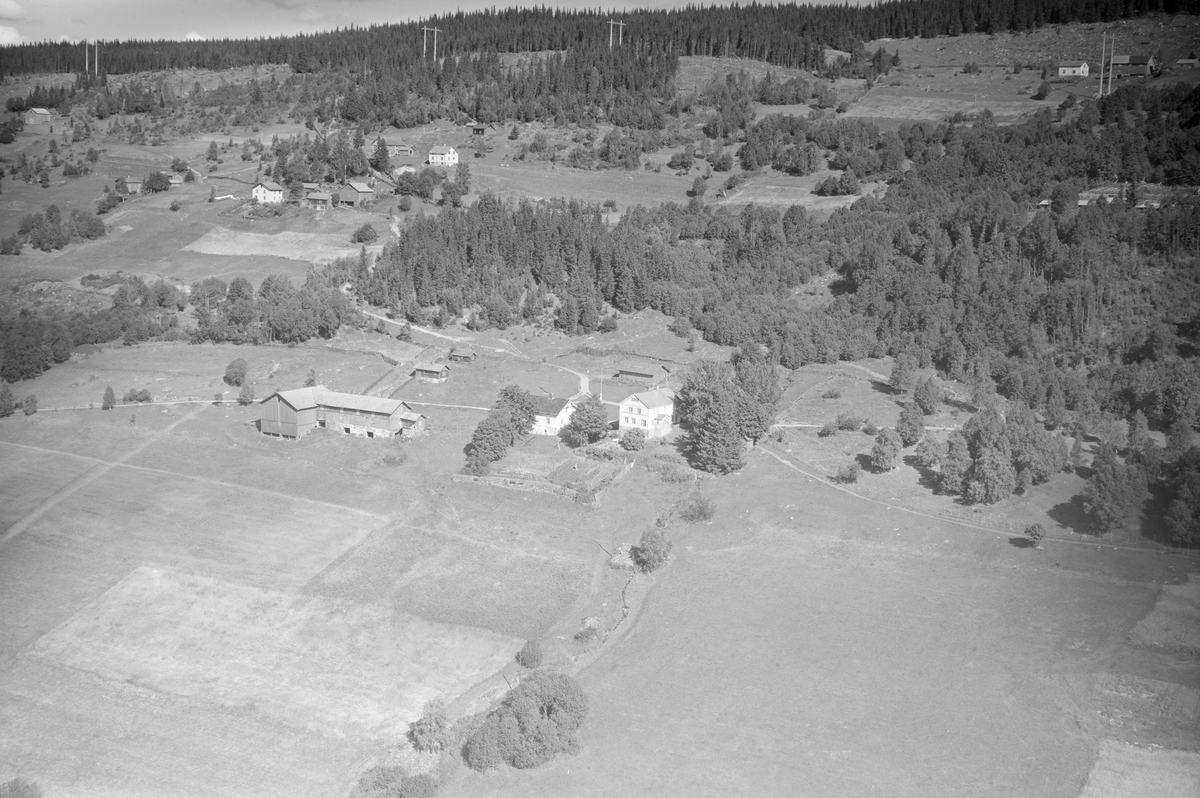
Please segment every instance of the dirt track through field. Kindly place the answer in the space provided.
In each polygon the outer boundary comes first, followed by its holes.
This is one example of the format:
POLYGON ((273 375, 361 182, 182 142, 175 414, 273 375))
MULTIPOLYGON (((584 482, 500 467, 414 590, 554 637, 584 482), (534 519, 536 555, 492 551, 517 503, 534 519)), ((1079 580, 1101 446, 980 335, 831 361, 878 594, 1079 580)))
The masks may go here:
POLYGON ((164 429, 115 461, 102 462, 53 494, 40 505, 10 527, 0 539, 0 547, 26 530, 47 512, 68 497, 114 468, 135 456, 168 434, 179 425, 199 414, 205 407, 200 406, 169 425, 164 429))

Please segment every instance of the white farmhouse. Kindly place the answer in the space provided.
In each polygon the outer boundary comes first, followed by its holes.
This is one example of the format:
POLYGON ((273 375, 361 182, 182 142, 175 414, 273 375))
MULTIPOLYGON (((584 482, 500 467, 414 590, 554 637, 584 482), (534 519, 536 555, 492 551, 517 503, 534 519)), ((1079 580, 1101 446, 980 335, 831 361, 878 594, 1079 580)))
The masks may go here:
POLYGON ((434 146, 429 152, 428 159, 430 165, 452 166, 458 164, 459 160, 459 156, 454 148, 444 145, 434 146))
POLYGON ((251 197, 260 204, 281 204, 284 200, 284 191, 283 187, 274 182, 266 181, 256 183, 251 192, 251 197))
POLYGON ((648 438, 658 438, 666 436, 672 432, 674 393, 669 387, 633 394, 620 403, 619 429, 624 432, 630 429, 641 429, 648 438))
POLYGON ((568 399, 540 398, 536 398, 535 419, 532 430, 532 434, 556 436, 567 424, 576 408, 575 401, 568 399))
POLYGON ((1057 73, 1059 77, 1070 77, 1072 76, 1085 77, 1089 76, 1089 64, 1085 61, 1078 62, 1062 63, 1057 66, 1057 73))

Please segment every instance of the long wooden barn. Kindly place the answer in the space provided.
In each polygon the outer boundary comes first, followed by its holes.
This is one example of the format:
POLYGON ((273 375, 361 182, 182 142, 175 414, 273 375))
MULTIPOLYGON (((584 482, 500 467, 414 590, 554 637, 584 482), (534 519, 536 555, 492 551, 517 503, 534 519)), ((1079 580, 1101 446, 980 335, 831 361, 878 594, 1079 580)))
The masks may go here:
POLYGON ((261 401, 260 433, 300 439, 317 426, 369 438, 419 435, 424 429, 426 417, 402 401, 383 398, 336 392, 317 386, 276 392, 261 401))

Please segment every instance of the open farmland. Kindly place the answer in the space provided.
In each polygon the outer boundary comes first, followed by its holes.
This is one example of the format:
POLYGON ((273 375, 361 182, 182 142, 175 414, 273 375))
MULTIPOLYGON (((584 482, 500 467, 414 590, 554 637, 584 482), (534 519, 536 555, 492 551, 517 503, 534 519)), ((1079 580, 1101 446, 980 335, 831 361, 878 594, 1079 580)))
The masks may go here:
POLYGON ((1125 635, 1155 603, 1158 587, 1146 575, 1182 580, 1186 570, 1159 562, 1158 554, 1127 554, 1121 580, 1094 570, 1096 558, 1116 560, 1094 547, 1048 544, 1046 553, 1019 549, 999 537, 859 502, 833 489, 799 478, 768 455, 755 455, 744 472, 710 487, 720 509, 714 524, 676 532, 677 556, 620 642, 580 675, 595 713, 584 735, 584 753, 529 773, 514 771, 462 778, 450 791, 452 796, 653 794, 858 795, 880 792, 892 795, 1076 796, 1091 768, 1102 731, 1103 693, 1082 704, 1064 679, 1107 670, 1161 676, 1168 668, 1189 701, 1169 725, 1146 726, 1138 744, 1174 744, 1197 723, 1195 668, 1129 644, 1125 635))

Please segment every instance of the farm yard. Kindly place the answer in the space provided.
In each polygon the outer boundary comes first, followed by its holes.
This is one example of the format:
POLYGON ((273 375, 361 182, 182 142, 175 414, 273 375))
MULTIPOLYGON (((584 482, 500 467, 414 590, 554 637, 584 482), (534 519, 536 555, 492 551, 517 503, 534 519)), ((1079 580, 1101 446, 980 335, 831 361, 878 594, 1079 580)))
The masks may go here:
MULTIPOLYGON (((453 145, 471 170, 467 206, 489 191, 506 204, 567 198, 595 205, 597 237, 637 219, 629 209, 675 203, 655 229, 630 228, 658 256, 655 308, 697 302, 691 320, 615 299, 593 301, 603 322, 566 336, 557 323, 567 298, 549 275, 516 280, 497 262, 494 292, 516 311, 498 326, 454 285, 423 306, 410 286, 372 306, 354 283, 433 280, 430 254, 415 248, 407 273, 321 271, 338 258, 376 257, 396 235, 456 216, 450 201, 395 196, 389 174, 373 175, 380 198, 362 208, 256 208, 247 198, 269 160, 239 158, 243 143, 337 132, 299 114, 136 144, 103 128, 71 153, 98 146, 94 173, 42 187, 7 171, 0 203, 0 239, 48 205, 88 209, 114 181, 187 161, 196 180, 128 199, 104 217, 105 237, 0 258, 0 322, 26 311, 70 316, 107 309, 133 277, 190 291, 205 279, 320 278, 348 315, 332 329, 278 344, 189 334, 203 314, 183 298, 163 306, 177 325, 157 339, 80 345, 39 375, 13 383, 14 414, 0 419, 0 783, 20 775, 54 796, 378 798, 354 785, 377 765, 433 775, 441 796, 928 795, 1173 798, 1200 794, 1200 559, 1194 546, 1166 543, 1167 483, 1156 486, 1124 528, 1098 533, 1085 496, 1108 439, 1065 424, 1051 425, 1054 443, 1078 445, 1078 462, 991 504, 944 492, 939 472, 909 448, 885 471, 872 458, 879 428, 896 427, 914 392, 889 385, 898 358, 848 356, 830 327, 790 370, 741 328, 737 350, 702 337, 743 317, 714 319, 725 281, 689 283, 691 271, 788 273, 749 301, 787 306, 771 330, 783 337, 851 289, 827 240, 794 261, 764 239, 817 236, 823 222, 864 196, 905 200, 902 169, 847 196, 817 196, 817 186, 844 173, 824 166, 805 176, 739 166, 737 133, 712 145, 735 158, 731 171, 709 174, 703 158, 677 170, 666 161, 701 138, 707 110, 672 116, 661 149, 638 155, 637 168, 573 168, 569 153, 596 150, 612 123, 505 122, 477 135, 459 118, 366 133, 413 145, 418 170, 433 146, 453 145), (621 438, 622 399, 659 387, 680 391, 692 367, 743 359, 763 367, 782 396, 758 435, 737 436, 739 468, 706 470, 694 423, 661 439, 621 438), (519 657, 528 640, 541 644, 546 669, 576 678, 589 702, 577 749, 535 768, 470 769, 462 740, 531 671, 519 657), (260 434, 262 399, 313 383, 331 391, 404 402, 422 416, 420 435, 368 439, 319 425, 299 439, 260 434), (763 258, 721 261, 720 240, 679 226, 690 199, 694 208, 804 208, 800 228, 760 230, 763 258), (515 385, 539 401, 601 399, 610 429, 586 446, 565 435, 521 435, 500 390, 515 385), (442 756, 418 751, 410 728, 431 701, 444 701, 457 736, 442 756), (473 471, 476 435, 493 413, 510 418, 500 457, 473 471), (657 530, 671 545, 658 569, 642 567, 641 541, 657 530), (380 235, 368 244, 351 237, 367 223, 380 235), (235 360, 245 360, 244 381, 228 379, 235 360)), ((1000 125, 1096 92, 1096 77, 1053 81, 1048 99, 1034 101, 1043 61, 1094 57, 1099 26, 1075 24, 1028 33, 869 41, 901 60, 871 87, 861 77, 830 82, 843 107, 827 117, 869 119, 882 130, 991 110, 1000 125)), ((970 377, 937 372, 925 361, 945 399, 923 417, 926 440, 940 446, 983 410, 970 377)), ((168 94, 298 76, 283 66, 144 73, 168 94)), ((1155 48, 1172 60, 1200 40, 1195 18, 1120 22, 1120 46, 1155 48)), ((683 56, 673 92, 695 93, 732 72, 816 79, 744 59, 683 56)), ((0 160, 47 153, 51 135, 29 128, 0 148, 0 160)), ((752 104, 754 115, 811 113, 812 106, 752 104)), ((541 257, 565 275, 586 248, 541 257)), ((0 89, 24 93, 36 77, 4 75, 0 89)), ((1150 85, 1200 82, 1196 71, 1151 79, 1150 85)), ((751 237, 752 211, 720 235, 751 237)), ((864 255, 845 233, 847 274, 864 255)), ((510 67, 548 54, 501 54, 510 67)), ((902 224, 914 254, 923 231, 902 224)), ((485 233, 452 244, 485 249, 485 233)), ((948 237, 938 263, 955 263, 948 237)), ((1009 392, 985 397, 1010 410, 1009 392)), ((1156 420, 1155 448, 1171 434, 1156 420)), ((895 210, 864 202, 880 219, 895 210)))

